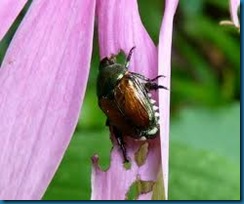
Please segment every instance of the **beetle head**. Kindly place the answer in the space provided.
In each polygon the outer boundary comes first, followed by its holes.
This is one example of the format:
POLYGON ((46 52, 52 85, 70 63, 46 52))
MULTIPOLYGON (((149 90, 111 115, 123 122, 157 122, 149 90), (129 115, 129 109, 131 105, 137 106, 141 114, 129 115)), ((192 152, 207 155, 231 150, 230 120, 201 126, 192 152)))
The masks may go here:
POLYGON ((110 58, 106 57, 102 59, 100 63, 99 70, 104 69, 102 68, 107 67, 116 63, 116 58, 113 54, 110 58))

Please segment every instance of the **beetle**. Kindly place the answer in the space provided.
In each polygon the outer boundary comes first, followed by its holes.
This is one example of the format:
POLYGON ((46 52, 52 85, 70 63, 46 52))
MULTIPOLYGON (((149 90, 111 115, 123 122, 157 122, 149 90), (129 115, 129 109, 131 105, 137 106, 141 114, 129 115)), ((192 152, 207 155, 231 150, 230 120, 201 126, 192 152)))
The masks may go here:
POLYGON ((125 144, 123 139, 126 135, 137 140, 146 140, 155 138, 159 129, 159 118, 158 107, 155 105, 156 101, 152 99, 150 91, 162 88, 167 90, 166 86, 158 85, 155 81, 160 77, 164 77, 162 74, 152 79, 150 79, 138 73, 132 72, 128 70, 132 54, 135 47, 132 47, 126 59, 125 64, 117 63, 116 56, 106 57, 101 60, 99 67, 99 71, 97 81, 97 89, 98 105, 107 117, 106 125, 110 127, 115 136, 117 142, 121 149, 123 154, 124 162, 128 162, 125 144))

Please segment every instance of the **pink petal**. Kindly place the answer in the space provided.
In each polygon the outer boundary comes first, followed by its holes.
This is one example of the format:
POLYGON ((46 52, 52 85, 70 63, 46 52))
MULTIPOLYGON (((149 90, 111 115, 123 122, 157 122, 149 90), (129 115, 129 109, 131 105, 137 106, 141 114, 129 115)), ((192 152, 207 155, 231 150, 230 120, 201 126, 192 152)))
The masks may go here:
POLYGON ((130 0, 122 1, 110 0, 106 1, 98 0, 97 4, 98 26, 99 33, 100 57, 103 58, 112 54, 118 53, 122 48, 127 54, 134 45, 136 48, 132 58, 130 66, 130 70, 131 70, 145 74, 148 77, 154 77, 157 73, 157 52, 156 48, 147 32, 142 24, 139 14, 136 0, 130 0))
MULTIPOLYGON (((155 77, 157 74, 157 52, 156 48, 142 24, 139 16, 137 2, 136 0, 128 0, 124 1, 108 0, 106 1, 100 0, 97 5, 98 25, 100 52, 101 58, 118 53, 122 48, 128 55, 128 51, 134 46, 137 46, 133 54, 131 64, 129 70, 141 73, 148 77, 155 77)), ((97 200, 122 200, 126 198, 126 194, 133 182, 138 178, 144 181, 155 181, 158 173, 161 166, 160 147, 159 137, 149 142, 149 149, 147 159, 144 165, 140 166, 137 165, 134 159, 134 155, 140 146, 142 144, 129 138, 126 139, 126 145, 129 157, 133 159, 131 169, 126 171, 123 166, 123 162, 121 152, 114 141, 114 148, 111 155, 111 167, 105 172, 99 169, 96 158, 93 158, 92 187, 92 199, 97 200)), ((151 199, 151 195, 152 194, 148 193, 149 196, 145 196, 145 199, 151 199)))
MULTIPOLYGON (((165 10, 161 27, 159 39, 159 48, 158 46, 159 51, 158 58, 159 70, 158 74, 167 76, 163 80, 159 78, 159 84, 163 84, 170 89, 171 67, 171 49, 172 43, 173 21, 174 16, 178 4, 178 0, 166 0, 165 10)), ((163 176, 166 200, 168 196, 168 170, 169 148, 169 130, 170 108, 170 91, 163 91, 159 93, 159 107, 160 113, 163 113, 163 116, 161 118, 160 130, 161 146, 162 158, 163 176)))
POLYGON ((233 22, 235 26, 239 28, 240 27, 239 23, 238 10, 238 9, 240 5, 240 0, 230 0, 230 10, 232 22, 233 22))
POLYGON ((6 33, 24 6, 26 4, 27 0, 1 0, 0 3, 0 41, 1 41, 3 37, 6 33))
POLYGON ((90 63, 92 49, 93 27, 95 11, 95 0, 82 1, 78 0, 63 0, 58 4, 54 1, 34 0, 12 42, 9 48, 0 71, 0 136, 1 134, 0 147, 1 151, 0 158, 0 199, 40 199, 53 176, 67 147, 76 126, 81 104, 83 99, 87 81, 90 63))

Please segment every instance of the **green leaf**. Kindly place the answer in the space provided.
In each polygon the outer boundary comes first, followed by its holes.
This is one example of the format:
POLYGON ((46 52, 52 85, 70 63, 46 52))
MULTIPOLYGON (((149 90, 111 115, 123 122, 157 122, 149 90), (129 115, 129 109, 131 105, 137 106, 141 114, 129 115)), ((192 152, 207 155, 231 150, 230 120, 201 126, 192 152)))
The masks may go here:
POLYGON ((173 122, 171 125, 171 139, 191 146, 195 148, 201 149, 217 153, 217 154, 225 156, 232 160, 236 162, 240 162, 240 107, 239 103, 238 103, 231 106, 227 106, 223 108, 213 109, 198 108, 194 109, 184 109, 181 113, 177 121, 173 122))
POLYGON ((170 152, 170 168, 169 191, 169 199, 172 200, 240 200, 240 165, 236 163, 230 161, 224 157, 219 156, 211 151, 206 151, 194 149, 193 147, 181 144, 176 142, 172 142, 170 152))

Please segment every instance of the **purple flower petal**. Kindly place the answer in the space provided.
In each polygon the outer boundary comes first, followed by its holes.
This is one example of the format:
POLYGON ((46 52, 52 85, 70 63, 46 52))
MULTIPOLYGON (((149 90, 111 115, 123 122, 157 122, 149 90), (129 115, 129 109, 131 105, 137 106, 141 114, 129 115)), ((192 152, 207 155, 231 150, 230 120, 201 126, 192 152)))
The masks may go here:
POLYGON ((232 21, 237 28, 238 28, 240 27, 238 13, 238 9, 240 5, 240 0, 230 0, 230 9, 231 17, 232 21))
POLYGON ((0 199, 40 199, 56 170, 67 147, 76 125, 87 82, 92 49, 93 27, 95 12, 95 0, 82 1, 78 0, 64 0, 60 2, 51 1, 35 0, 32 4, 10 45, 0 71, 0 136, 1 134, 0 147, 1 151, 0 158, 0 199))
MULTIPOLYGON (((128 52, 133 46, 137 46, 133 54, 129 70, 138 72, 148 77, 155 77, 157 74, 157 52, 156 48, 142 24, 138 11, 137 1, 133 0, 122 1, 108 0, 107 1, 99 0, 97 6, 98 24, 100 52, 101 58, 115 54, 122 50, 128 54, 128 52)), ((136 180, 140 180, 148 182, 155 182, 159 171, 161 167, 160 144, 159 137, 149 142, 147 159, 143 165, 138 165, 134 159, 135 153, 142 143, 136 142, 132 139, 126 137, 126 147, 128 152, 128 156, 132 159, 131 168, 127 171, 123 166, 123 161, 120 149, 118 147, 115 141, 111 157, 111 164, 109 169, 104 172, 98 166, 98 159, 93 157, 92 188, 92 199, 97 200, 121 200, 125 199, 130 187, 136 180)), ((151 199, 151 193, 146 193, 143 199, 151 199)))
POLYGON ((0 3, 0 41, 1 41, 3 37, 6 33, 24 6, 26 4, 27 0, 1 0, 0 3))
MULTIPOLYGON (((173 21, 175 12, 178 4, 178 0, 166 0, 165 10, 161 27, 159 39, 158 54, 158 62, 159 66, 158 73, 159 75, 163 75, 167 76, 163 79, 159 79, 159 83, 164 85, 170 89, 171 67, 171 49, 172 43, 173 21)), ((161 148, 162 156, 163 178, 166 198, 167 200, 168 190, 168 175, 169 141, 169 135, 170 103, 170 91, 163 91, 159 93, 159 107, 160 113, 161 119, 160 128, 161 148)))
POLYGON ((130 70, 138 72, 144 74, 148 77, 154 77, 157 73, 157 50, 150 37, 143 26, 138 12, 137 3, 135 0, 128 1, 122 1, 110 0, 106 1, 98 0, 97 3, 98 26, 99 34, 99 39, 100 57, 102 58, 114 54, 118 53, 121 49, 127 53, 134 46, 136 46, 132 59, 131 58, 130 70))

